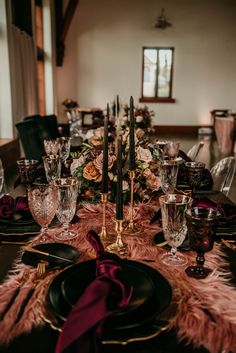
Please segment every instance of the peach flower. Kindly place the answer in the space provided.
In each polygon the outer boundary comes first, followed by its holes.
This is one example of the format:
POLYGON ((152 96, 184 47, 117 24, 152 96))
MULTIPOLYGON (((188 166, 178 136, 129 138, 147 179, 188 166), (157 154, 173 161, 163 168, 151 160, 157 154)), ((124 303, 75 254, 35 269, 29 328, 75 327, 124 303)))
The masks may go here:
MULTIPOLYGON (((93 162, 95 166, 99 171, 101 173, 102 173, 103 163, 103 153, 104 152, 100 153, 98 157, 93 161, 95 162, 93 162)), ((108 170, 111 170, 112 167, 116 159, 117 158, 113 155, 108 155, 108 170)))
POLYGON ((152 161, 152 155, 149 149, 145 149, 140 146, 137 149, 137 159, 145 162, 148 163, 152 161))
POLYGON ((154 174, 153 176, 147 179, 146 183, 147 187, 148 187, 153 190, 159 190, 160 186, 161 186, 161 182, 160 178, 155 176, 154 174))
POLYGON ((92 180, 96 182, 100 182, 102 178, 102 176, 99 172, 97 168, 95 166, 93 162, 89 162, 84 168, 83 173, 83 177, 88 180, 92 180))

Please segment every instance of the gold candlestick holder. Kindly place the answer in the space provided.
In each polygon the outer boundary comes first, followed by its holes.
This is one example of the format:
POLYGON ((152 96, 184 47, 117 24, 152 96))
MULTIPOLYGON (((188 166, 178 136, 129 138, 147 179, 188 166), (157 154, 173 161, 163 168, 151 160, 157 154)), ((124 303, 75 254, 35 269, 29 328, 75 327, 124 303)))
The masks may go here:
POLYGON ((135 170, 129 170, 128 173, 129 173, 130 183, 130 190, 131 188, 130 197, 130 217, 129 222, 124 232, 126 234, 137 234, 141 232, 142 230, 143 229, 139 226, 134 224, 134 186, 135 170))
POLYGON ((101 231, 99 235, 101 240, 108 240, 109 238, 109 237, 106 226, 106 208, 108 197, 108 193, 101 193, 101 201, 103 210, 102 211, 102 227, 101 231))
POLYGON ((116 241, 113 243, 107 246, 106 249, 107 251, 121 255, 125 255, 127 253, 128 249, 127 244, 122 240, 123 226, 123 220, 116 220, 115 223, 115 229, 117 236, 116 241))

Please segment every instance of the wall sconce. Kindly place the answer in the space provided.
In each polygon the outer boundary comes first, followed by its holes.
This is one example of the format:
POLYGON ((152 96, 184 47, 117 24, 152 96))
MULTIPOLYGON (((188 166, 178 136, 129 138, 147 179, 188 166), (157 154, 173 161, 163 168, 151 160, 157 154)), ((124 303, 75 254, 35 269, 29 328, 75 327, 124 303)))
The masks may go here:
POLYGON ((155 28, 166 29, 168 27, 172 26, 172 24, 171 23, 167 21, 165 14, 164 15, 165 10, 163 7, 161 10, 161 14, 157 19, 155 26, 155 28))

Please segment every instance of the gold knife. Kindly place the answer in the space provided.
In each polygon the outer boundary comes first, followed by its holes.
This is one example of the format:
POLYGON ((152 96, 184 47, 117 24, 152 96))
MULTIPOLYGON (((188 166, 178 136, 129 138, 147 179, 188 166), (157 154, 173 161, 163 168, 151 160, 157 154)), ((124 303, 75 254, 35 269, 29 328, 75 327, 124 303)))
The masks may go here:
POLYGON ((71 263, 73 263, 73 261, 71 260, 57 255, 51 254, 47 252, 39 250, 35 248, 29 247, 31 246, 28 246, 24 247, 24 251, 25 249, 26 251, 39 254, 49 257, 56 259, 57 259, 71 263))

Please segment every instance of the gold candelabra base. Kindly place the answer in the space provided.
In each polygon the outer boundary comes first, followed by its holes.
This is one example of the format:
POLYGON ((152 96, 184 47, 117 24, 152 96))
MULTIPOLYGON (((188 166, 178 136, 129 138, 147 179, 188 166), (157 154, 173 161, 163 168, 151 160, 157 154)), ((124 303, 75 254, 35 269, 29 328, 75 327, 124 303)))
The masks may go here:
POLYGON ((115 242, 107 246, 106 249, 109 252, 115 253, 120 255, 124 255, 127 253, 128 249, 128 247, 126 243, 122 241, 123 224, 123 220, 116 220, 115 230, 116 230, 117 237, 115 242))
POLYGON ((110 239, 111 238, 109 234, 108 233, 106 225, 106 206, 108 198, 108 193, 101 193, 101 201, 103 209, 102 220, 102 225, 101 232, 99 234, 100 238, 102 241, 106 241, 110 239))

